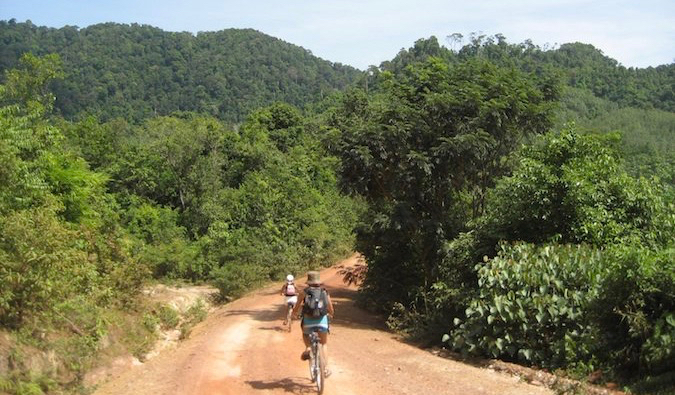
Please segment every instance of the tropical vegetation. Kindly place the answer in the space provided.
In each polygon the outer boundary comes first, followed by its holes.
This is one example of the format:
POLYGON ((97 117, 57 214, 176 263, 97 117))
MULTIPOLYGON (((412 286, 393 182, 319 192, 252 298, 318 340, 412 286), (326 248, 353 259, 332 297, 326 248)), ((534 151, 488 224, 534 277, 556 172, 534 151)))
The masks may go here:
MULTIPOLYGON (((80 391, 83 378, 100 354, 127 352, 141 358, 150 349, 158 328, 178 326, 181 321, 170 308, 147 303, 141 291, 152 282, 210 283, 218 289, 221 302, 233 299, 266 282, 326 265, 356 250, 368 263, 348 278, 360 281, 362 306, 385 316, 391 328, 425 344, 441 344, 463 354, 507 360, 582 378, 594 371, 636 393, 664 393, 675 388, 675 149, 674 64, 642 69, 625 68, 588 44, 574 43, 543 49, 528 42, 510 45, 503 36, 447 37, 461 48, 447 49, 436 38, 422 39, 387 62, 364 71, 318 59, 308 51, 249 29, 193 34, 167 32, 148 26, 112 24, 52 29, 12 20, 0 22, 0 244, 0 392, 23 394, 80 391)), ((204 314, 197 305, 185 321, 193 322, 204 314)))

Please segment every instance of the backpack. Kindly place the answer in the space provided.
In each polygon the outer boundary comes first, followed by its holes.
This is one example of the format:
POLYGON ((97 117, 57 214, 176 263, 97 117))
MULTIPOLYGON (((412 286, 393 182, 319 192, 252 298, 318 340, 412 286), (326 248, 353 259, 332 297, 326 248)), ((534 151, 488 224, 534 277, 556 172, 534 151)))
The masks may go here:
POLYGON ((323 288, 317 287, 310 287, 305 290, 305 294, 302 313, 305 317, 319 318, 327 314, 327 301, 326 292, 323 288))
POLYGON ((287 283, 286 286, 285 295, 288 296, 292 296, 296 295, 297 292, 294 284, 292 283, 287 283))

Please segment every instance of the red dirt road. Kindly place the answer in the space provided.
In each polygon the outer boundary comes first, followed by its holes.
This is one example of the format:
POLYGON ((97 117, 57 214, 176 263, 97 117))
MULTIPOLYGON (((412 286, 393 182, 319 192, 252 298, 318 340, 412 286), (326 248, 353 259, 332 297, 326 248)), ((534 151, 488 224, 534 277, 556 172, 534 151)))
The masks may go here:
MULTIPOLYGON (((144 364, 133 368, 99 388, 94 395, 138 394, 159 395, 179 394, 192 395, 315 394, 315 388, 310 381, 306 362, 299 359, 303 348, 299 325, 295 322, 292 334, 285 332, 282 327, 284 302, 278 292, 281 285, 259 291, 219 308, 194 329, 189 339, 182 342, 174 349, 167 350, 144 364)), ((428 352, 401 342, 371 316, 353 305, 356 289, 344 285, 335 267, 321 272, 321 277, 337 308, 329 341, 329 365, 333 373, 326 381, 325 395, 374 395, 431 394, 463 395, 482 394, 526 395, 553 394, 548 389, 527 384, 514 377, 490 370, 435 356, 428 352)), ((354 257, 342 263, 351 265, 357 261, 354 257)))

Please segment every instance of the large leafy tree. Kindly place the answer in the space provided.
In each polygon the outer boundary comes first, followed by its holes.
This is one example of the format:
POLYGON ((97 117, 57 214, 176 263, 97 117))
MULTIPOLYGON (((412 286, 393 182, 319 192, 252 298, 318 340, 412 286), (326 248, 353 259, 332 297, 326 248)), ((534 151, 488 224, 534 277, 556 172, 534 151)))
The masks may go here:
POLYGON ((545 131, 551 125, 549 113, 557 92, 554 81, 527 76, 513 69, 499 68, 486 61, 474 60, 452 66, 436 57, 424 62, 408 66, 402 74, 395 76, 388 72, 379 73, 378 92, 369 97, 359 90, 346 93, 341 106, 332 114, 332 124, 341 131, 338 150, 342 158, 342 180, 346 188, 364 196, 371 205, 358 236, 359 248, 369 259, 369 276, 365 287, 390 300, 407 300, 409 291, 419 286, 429 286, 434 279, 443 243, 463 230, 467 221, 483 211, 484 193, 494 180, 508 169, 506 157, 528 135, 545 131))

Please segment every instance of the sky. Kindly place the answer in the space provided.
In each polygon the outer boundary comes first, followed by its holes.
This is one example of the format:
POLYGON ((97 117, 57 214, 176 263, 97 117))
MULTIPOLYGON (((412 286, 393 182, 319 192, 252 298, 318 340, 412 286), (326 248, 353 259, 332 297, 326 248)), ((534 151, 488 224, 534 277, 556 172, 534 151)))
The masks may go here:
POLYGON ((465 43, 472 34, 490 36, 501 34, 512 44, 521 43, 528 39, 540 47, 554 48, 564 43, 579 42, 590 44, 626 67, 649 67, 675 62, 675 0, 466 0, 462 1, 436 0, 188 0, 0 0, 0 20, 30 21, 35 25, 59 28, 68 25, 82 28, 94 24, 106 22, 147 24, 167 31, 196 33, 234 28, 251 28, 307 49, 323 59, 353 66, 362 70, 392 58, 402 49, 411 47, 417 39, 436 36, 442 45, 453 48, 449 35, 461 33, 465 43))

